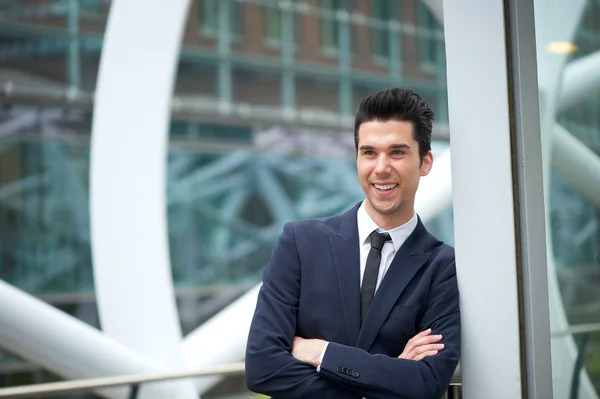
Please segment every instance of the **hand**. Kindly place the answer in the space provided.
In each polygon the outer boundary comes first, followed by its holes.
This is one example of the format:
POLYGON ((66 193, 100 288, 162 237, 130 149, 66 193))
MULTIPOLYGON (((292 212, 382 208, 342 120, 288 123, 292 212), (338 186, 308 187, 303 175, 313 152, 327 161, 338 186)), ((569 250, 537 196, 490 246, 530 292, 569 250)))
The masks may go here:
POLYGON ((322 340, 318 339, 306 339, 299 337, 295 337, 292 348, 292 355, 297 359, 303 362, 311 365, 318 368, 321 354, 326 342, 322 340))
POLYGON ((410 360, 421 360, 428 356, 433 356, 437 355, 439 351, 443 350, 445 344, 437 343, 442 339, 442 335, 431 335, 431 329, 428 329, 416 335, 408 341, 402 353, 398 358, 402 358, 410 360))

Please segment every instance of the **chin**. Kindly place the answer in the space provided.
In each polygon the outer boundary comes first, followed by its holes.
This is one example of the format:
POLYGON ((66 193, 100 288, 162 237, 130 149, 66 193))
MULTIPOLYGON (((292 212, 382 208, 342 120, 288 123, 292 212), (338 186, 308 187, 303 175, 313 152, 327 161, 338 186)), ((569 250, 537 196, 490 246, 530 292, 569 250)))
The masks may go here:
POLYGON ((379 208, 375 208, 377 212, 383 215, 390 215, 396 213, 397 209, 398 208, 385 208, 377 207, 379 208))
POLYGON ((397 203, 387 204, 381 204, 371 201, 372 206, 375 211, 381 214, 386 215, 392 214, 396 212, 397 212, 400 207, 397 203))

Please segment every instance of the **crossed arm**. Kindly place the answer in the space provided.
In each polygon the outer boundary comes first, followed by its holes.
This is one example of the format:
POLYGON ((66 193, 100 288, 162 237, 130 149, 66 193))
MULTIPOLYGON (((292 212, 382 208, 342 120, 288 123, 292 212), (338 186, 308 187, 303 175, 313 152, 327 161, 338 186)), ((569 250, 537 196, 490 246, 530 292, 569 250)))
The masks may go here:
MULTIPOLYGON (((397 358, 418 361, 428 356, 435 356, 446 346, 442 343, 438 343, 442 339, 442 335, 436 334, 431 334, 432 330, 428 329, 419 333, 409 340, 403 351, 397 358)), ((319 339, 307 339, 299 337, 295 337, 293 343, 292 354, 297 360, 310 365, 316 368, 320 366, 321 356, 327 341, 319 339)))
POLYGON ((329 342, 319 373, 316 369, 324 342, 319 340, 304 340, 295 338, 300 288, 299 262, 291 225, 286 225, 264 274, 255 314, 251 326, 246 354, 246 381, 250 390, 279 398, 298 399, 318 397, 324 399, 359 399, 363 397, 371 399, 439 399, 450 381, 458 360, 459 343, 458 296, 453 262, 438 276, 432 288, 432 294, 420 328, 424 332, 411 340, 401 355, 396 358, 379 354, 373 355, 361 349, 329 342), (359 379, 336 371, 340 365, 361 371, 359 379), (443 351, 436 354, 430 351, 440 350, 427 345, 437 345, 436 336, 442 334, 446 345, 443 351), (432 336, 425 332, 429 327, 433 332, 432 336))

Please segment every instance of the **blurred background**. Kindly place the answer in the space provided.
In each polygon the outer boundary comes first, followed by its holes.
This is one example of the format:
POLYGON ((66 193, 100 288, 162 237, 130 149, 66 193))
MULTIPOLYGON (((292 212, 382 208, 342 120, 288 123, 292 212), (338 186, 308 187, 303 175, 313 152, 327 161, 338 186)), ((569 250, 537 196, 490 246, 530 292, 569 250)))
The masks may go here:
MULTIPOLYGON (((393 85, 411 88, 420 94, 435 112, 433 155, 443 154, 449 147, 448 113, 444 39, 439 2, 419 0, 195 0, 190 3, 178 64, 169 127, 166 186, 170 258, 181 332, 188 334, 259 282, 262 270, 284 223, 298 219, 338 214, 364 198, 356 177, 352 122, 357 102, 375 90, 393 85)), ((0 279, 97 328, 101 328, 96 301, 91 249, 89 203, 90 147, 95 91, 106 26, 111 6, 110 0, 0 0, 0 279)), ((600 322, 600 204, 577 189, 561 173, 551 172, 548 207, 556 276, 569 325, 573 326, 600 322)), ((600 97, 597 92, 582 99, 577 106, 558 111, 556 119, 589 149, 600 155, 600 97)), ((13 354, 0 343, 0 387, 62 380, 62 376, 13 354)), ((600 0, 587 0, 567 53, 568 64, 600 50, 600 0)), ((586 335, 583 365, 596 391, 600 393, 600 332, 586 335)), ((202 396, 209 398, 250 397, 241 377, 226 378, 202 396)), ((452 210, 450 204, 427 223, 427 228, 441 239, 453 246, 452 210)), ((144 151, 144 141, 130 152, 144 151)), ((91 394, 76 394, 72 397, 97 397, 91 394)), ((560 6, 548 1, 560 13, 560 6)))

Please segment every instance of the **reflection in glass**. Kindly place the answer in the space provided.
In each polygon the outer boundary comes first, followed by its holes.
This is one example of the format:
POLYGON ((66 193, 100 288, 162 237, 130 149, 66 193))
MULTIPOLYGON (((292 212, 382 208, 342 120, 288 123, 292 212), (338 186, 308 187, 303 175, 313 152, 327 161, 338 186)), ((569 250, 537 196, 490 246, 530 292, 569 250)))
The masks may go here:
POLYGON ((594 188, 600 186, 600 119, 598 111, 600 92, 597 85, 600 68, 600 3, 596 0, 558 1, 535 0, 536 31, 542 136, 544 148, 545 180, 548 188, 547 209, 547 226, 550 251, 549 287, 552 337, 553 379, 555 397, 597 398, 600 391, 600 263, 600 196, 594 188))
MULTIPOLYGON (((358 101, 370 92, 386 86, 399 85, 416 89, 439 115, 434 135, 447 130, 445 84, 443 57, 431 58, 436 73, 421 67, 421 53, 433 54, 431 49, 444 49, 440 34, 427 42, 429 22, 421 20, 421 1, 349 1, 195 0, 191 3, 175 80, 169 140, 167 191, 171 264, 183 332, 187 334, 259 281, 262 268, 285 221, 338 214, 363 198, 356 180, 351 118, 358 101)), ((89 230, 89 147, 94 95, 104 31, 111 2, 107 0, 0 1, 0 85, 11 88, 10 96, 2 98, 0 117, 0 278, 41 298, 93 326, 99 325, 95 302, 89 230)), ((451 243, 451 208, 427 227, 451 243)), ((33 373, 37 367, 0 351, 10 368, 0 360, 0 376, 17 363, 33 373)), ((2 384, 41 381, 29 375, 29 379, 5 378, 2 384)), ((441 152, 447 145, 447 134, 439 135, 441 152)), ((231 384, 220 391, 240 389, 231 384)))

